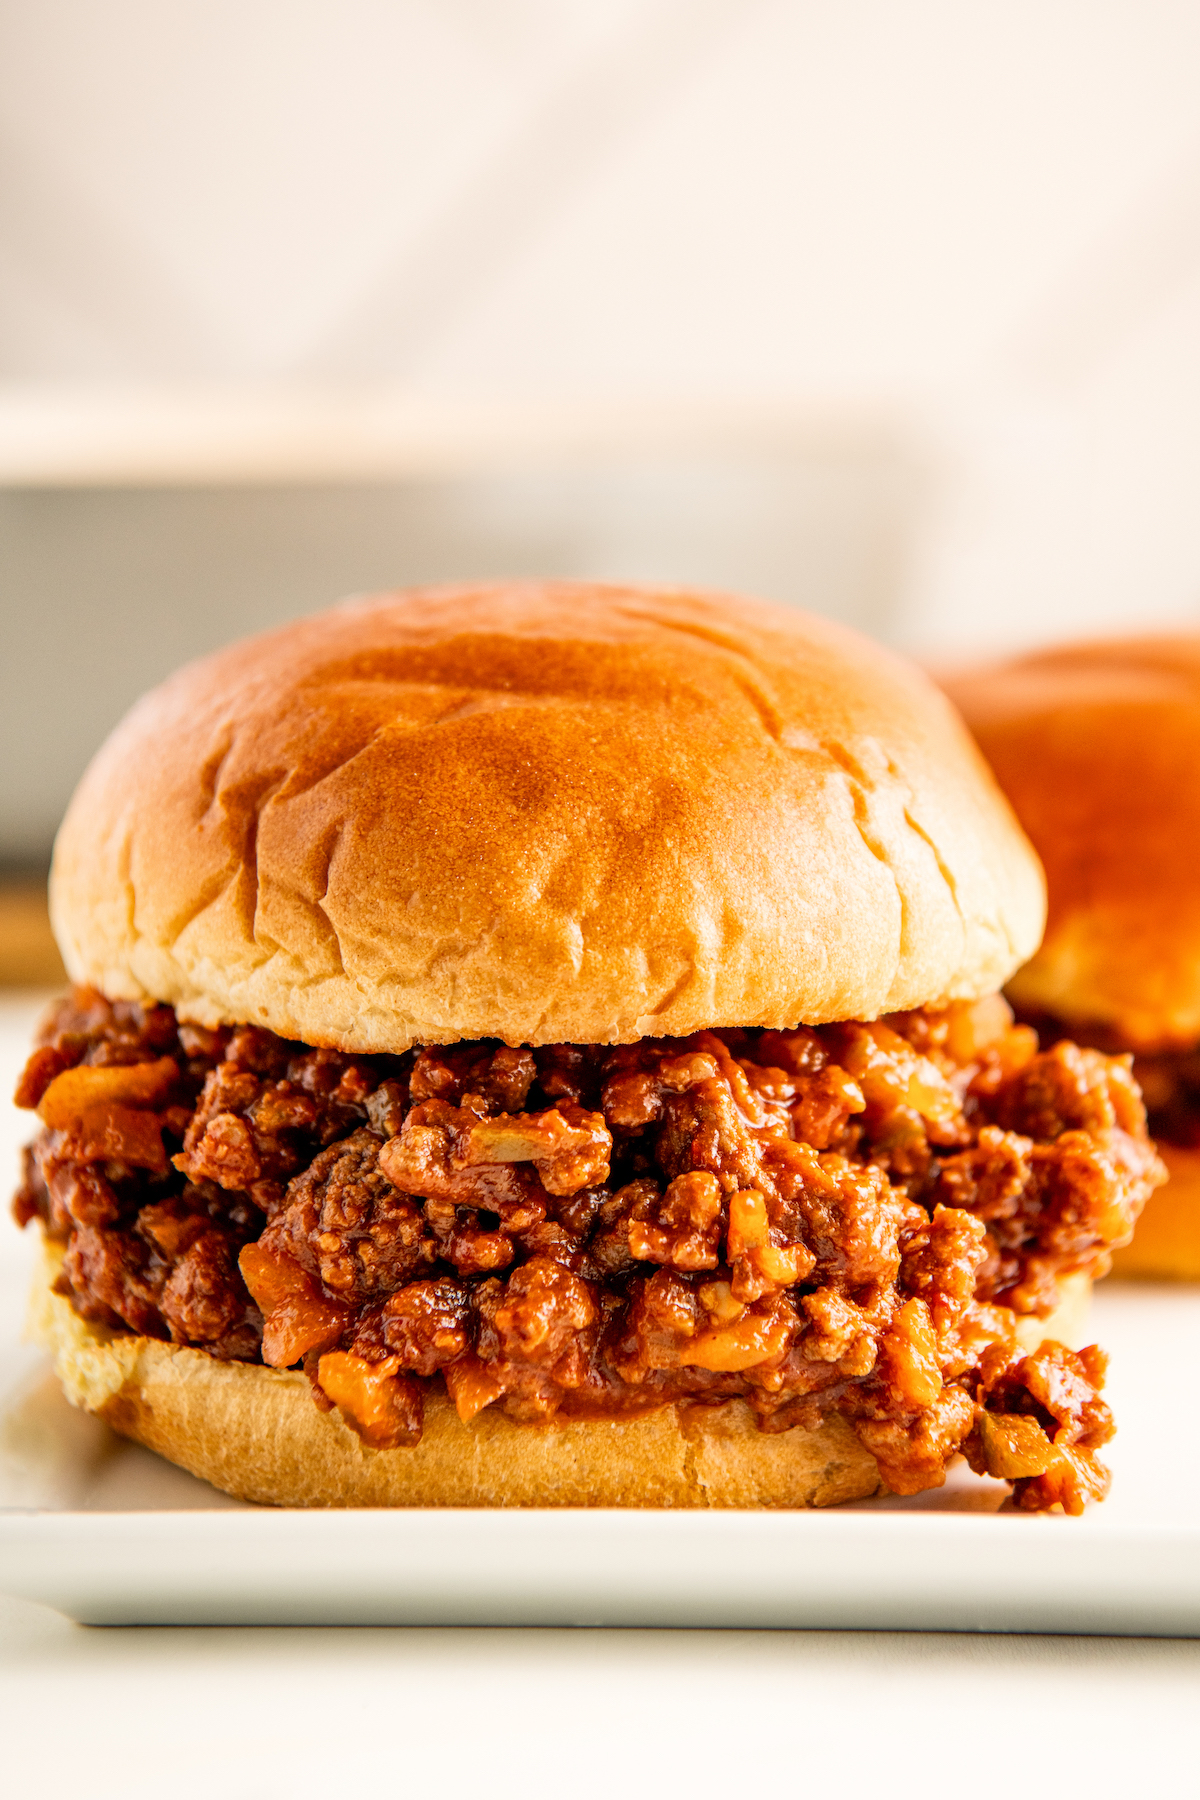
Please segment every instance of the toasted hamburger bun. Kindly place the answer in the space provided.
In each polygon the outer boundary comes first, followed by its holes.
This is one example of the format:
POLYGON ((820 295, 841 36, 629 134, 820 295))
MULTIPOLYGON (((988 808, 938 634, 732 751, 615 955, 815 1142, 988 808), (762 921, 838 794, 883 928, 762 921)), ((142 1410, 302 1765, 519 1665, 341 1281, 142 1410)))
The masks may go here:
POLYGON ((370 1052, 491 1036, 509 1044, 612 1043, 723 1026, 796 1026, 981 996, 996 989, 1037 946, 1045 901, 1037 863, 955 713, 924 675, 856 634, 794 610, 712 595, 557 583, 417 592, 359 602, 232 647, 184 669, 137 705, 87 770, 57 838, 51 885, 52 917, 70 976, 119 999, 157 998, 197 1023, 250 1022, 306 1043, 370 1052))
MULTIPOLYGON (((46 1243, 31 1299, 30 1334, 50 1352, 68 1400, 239 1499, 286 1506, 495 1507, 808 1508, 859 1499, 886 1491, 874 1459, 840 1416, 814 1429, 763 1434, 746 1403, 737 1399, 719 1407, 669 1407, 626 1421, 564 1421, 541 1426, 517 1424, 490 1408, 465 1425, 444 1393, 426 1400, 424 1436, 415 1448, 370 1450, 337 1414, 317 1411, 304 1374, 217 1360, 199 1351, 129 1334, 114 1334, 84 1322, 53 1288, 62 1252, 46 1243)), ((1063 1282, 1064 1299, 1050 1319, 1019 1319, 1016 1333, 1027 1350, 1050 1338, 1081 1344, 1092 1284, 1078 1275, 1063 1282)))
MULTIPOLYGON (((855 634, 805 614, 729 597, 585 585, 518 584, 393 595, 349 605, 194 663, 140 703, 96 758, 73 800, 56 844, 51 890, 54 923, 70 974, 114 999, 157 999, 198 1024, 248 1023, 314 1046, 375 1053, 484 1037, 520 1044, 627 1042, 714 1027, 794 1027, 991 994, 1037 946, 1045 906, 1040 868, 984 763, 947 701, 921 673, 855 634)), ((37 1315, 69 1396, 192 1471, 245 1498, 291 1504, 810 1505, 868 1495, 880 1486, 877 1465, 843 1422, 764 1435, 741 1401, 714 1410, 669 1408, 636 1420, 521 1426, 490 1409, 467 1426, 434 1390, 417 1448, 372 1452, 336 1417, 316 1410, 303 1374, 215 1360, 198 1351, 88 1327, 55 1295, 43 1293, 37 1315)))

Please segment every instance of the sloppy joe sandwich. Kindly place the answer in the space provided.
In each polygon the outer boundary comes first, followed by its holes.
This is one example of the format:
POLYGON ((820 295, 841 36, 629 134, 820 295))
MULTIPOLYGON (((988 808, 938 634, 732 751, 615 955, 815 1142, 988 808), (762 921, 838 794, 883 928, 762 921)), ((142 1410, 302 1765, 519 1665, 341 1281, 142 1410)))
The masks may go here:
POLYGON ((1011 1000, 1049 1043, 1066 1036, 1109 1052, 1130 1052, 1170 1181, 1150 1201, 1131 1244, 1115 1253, 1114 1266, 1121 1275, 1200 1280, 1200 861, 1200 637, 1159 637, 1086 642, 1039 652, 963 675, 948 684, 1044 863, 1049 884, 1049 921, 1042 947, 1008 984, 1011 1000))
POLYGON ((34 1309, 70 1398, 233 1494, 284 1504, 800 1506, 939 1486, 953 1457, 1011 1482, 1020 1506, 1076 1510, 1106 1489, 1102 1352, 1056 1341, 1063 1314, 1127 1236, 1160 1171, 1127 1061, 1064 1041, 1042 1052, 998 992, 1038 945, 1045 901, 1037 861, 949 702, 917 671, 855 634, 792 610, 693 592, 527 583, 408 593, 361 601, 233 647, 185 669, 135 707, 86 772, 55 846, 51 913, 75 990, 46 1019, 17 1096, 42 1117, 16 1213, 44 1227, 48 1272, 34 1309))

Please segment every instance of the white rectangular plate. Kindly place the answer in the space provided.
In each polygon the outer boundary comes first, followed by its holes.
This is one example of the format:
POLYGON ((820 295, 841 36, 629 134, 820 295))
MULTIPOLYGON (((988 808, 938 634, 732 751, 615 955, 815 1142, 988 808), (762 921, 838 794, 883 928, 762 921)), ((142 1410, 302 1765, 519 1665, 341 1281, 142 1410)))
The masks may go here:
POLYGON ((501 1624, 952 1629, 1195 1635, 1200 1627, 1200 1538, 1190 1528, 961 1515, 548 1512, 246 1512, 8 1514, 0 1530, 0 1586, 88 1623, 501 1624))
MULTIPOLYGON (((1200 1289, 1103 1285, 1095 1297, 1090 1333, 1112 1352, 1109 1393, 1121 1430, 1108 1455, 1116 1476, 1111 1500, 1079 1520, 997 1513, 1003 1490, 957 1469, 944 1490, 909 1501, 868 1502, 822 1513, 697 1513, 582 1511, 281 1511, 238 1504, 66 1406, 41 1357, 18 1341, 31 1246, 0 1221, 0 1592, 40 1601, 87 1623, 542 1624, 902 1628, 1200 1635, 1200 1451, 1193 1372, 1200 1343, 1200 1289)), ((0 1002, 0 1080, 11 1090, 35 1007, 0 1002)), ((6 1180, 29 1120, 8 1110, 0 1116, 0 1175, 6 1180)))

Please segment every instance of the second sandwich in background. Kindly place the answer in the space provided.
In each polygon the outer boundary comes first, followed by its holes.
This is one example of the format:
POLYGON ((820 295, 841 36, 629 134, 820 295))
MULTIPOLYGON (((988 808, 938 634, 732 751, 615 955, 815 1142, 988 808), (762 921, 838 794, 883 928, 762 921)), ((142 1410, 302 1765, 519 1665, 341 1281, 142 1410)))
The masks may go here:
POLYGON ((959 706, 1046 867, 1049 893, 1048 925, 1041 949, 1012 979, 1006 991, 1023 1019, 1037 1026, 1044 1044, 1064 1035, 1110 1052, 1130 1052, 1170 1180, 1150 1198, 1131 1244, 1113 1255, 1116 1275, 1200 1280, 1200 636, 1089 641, 1040 651, 943 681, 959 706))

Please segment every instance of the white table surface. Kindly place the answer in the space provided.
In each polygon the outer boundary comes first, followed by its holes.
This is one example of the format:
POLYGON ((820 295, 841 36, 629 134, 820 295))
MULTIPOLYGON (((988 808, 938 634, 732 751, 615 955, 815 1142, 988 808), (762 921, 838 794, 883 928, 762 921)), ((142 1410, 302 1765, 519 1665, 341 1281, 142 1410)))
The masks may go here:
MULTIPOLYGON (((343 1792, 348 1780, 368 1778, 375 1794, 526 1796, 722 1795, 764 1782, 773 1794, 929 1794, 951 1788, 984 1796, 1125 1794, 1150 1780, 1157 1795, 1195 1794, 1200 1784, 1200 1641, 887 1633, 417 1629, 85 1629, 33 1604, 0 1599, 0 1771, 7 1794, 94 1800, 244 1800, 343 1792)), ((0 1082, 10 1091, 38 998, 0 999, 0 1082)), ((19 1307, 26 1269, 24 1245, 0 1225, 0 1308, 19 1307)), ((5 1175, 28 1122, 8 1109, 0 1116, 0 1157, 5 1175)))

